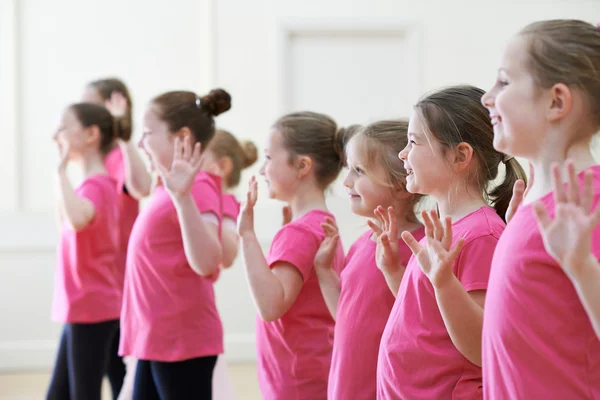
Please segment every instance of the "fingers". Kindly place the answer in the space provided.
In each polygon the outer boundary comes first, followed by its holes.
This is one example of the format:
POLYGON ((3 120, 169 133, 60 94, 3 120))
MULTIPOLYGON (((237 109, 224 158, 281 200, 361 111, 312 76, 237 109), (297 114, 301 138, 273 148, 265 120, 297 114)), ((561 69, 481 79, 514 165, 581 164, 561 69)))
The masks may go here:
POLYGON ((446 216, 444 220, 444 236, 442 240, 442 245, 445 250, 448 250, 452 244, 453 237, 452 230, 452 220, 450 216, 446 216))
POLYGON ((434 228, 433 223, 430 218, 427 211, 423 210, 421 213, 423 220, 425 228, 425 236, 431 238, 433 238, 433 234, 434 228))
POLYGON ((388 211, 389 231, 390 236, 393 238, 398 238, 398 230, 396 218, 394 210, 394 208, 390 206, 387 211, 388 211))
POLYGON ((379 221, 383 230, 384 231, 388 231, 389 227, 388 221, 387 220, 387 216, 383 207, 379 206, 375 209, 375 215, 379 221))
POLYGON ((556 164, 553 164, 552 169, 552 182, 554 190, 554 197, 556 203, 563 203, 567 202, 567 196, 563 180, 562 179, 560 167, 556 164))
POLYGON ((551 223, 552 221, 549 215, 545 206, 542 202, 539 201, 533 204, 534 212, 535 216, 541 231, 545 231, 551 223))
POLYGON ((581 200, 581 205, 583 209, 586 213, 592 213, 592 207, 594 198, 593 181, 593 173, 590 171, 586 171, 584 174, 583 192, 581 200))
POLYGON ((406 231, 404 231, 401 236, 402 238, 406 244, 410 249, 414 255, 418 254, 423 248, 410 232, 406 231))
POLYGON ((325 217, 325 220, 324 220, 326 224, 330 225, 335 228, 333 229, 339 230, 339 229, 335 220, 331 217, 325 217))
POLYGON ((454 247, 448 252, 448 256, 446 260, 449 263, 453 263, 456 259, 464 246, 465 240, 464 238, 460 238, 456 243, 454 247))
POLYGON ((388 233, 384 232, 380 237, 378 240, 381 244, 385 255, 390 258, 392 258, 392 256, 395 252, 393 246, 392 248, 391 240, 388 233))
POLYGON ((186 135, 184 138, 183 142, 183 146, 182 155, 184 161, 186 161, 190 160, 191 155, 192 151, 192 147, 191 142, 190 135, 186 135))
POLYGON ((174 161, 182 159, 182 155, 183 147, 181 140, 179 137, 175 137, 174 144, 174 161))
POLYGON ((433 231, 433 236, 435 240, 440 241, 443 239, 444 235, 444 228, 438 216, 437 211, 433 210, 431 210, 429 214, 430 218, 433 223, 434 230, 433 231))
POLYGON ((370 220, 367 221, 369 227, 371 228, 377 238, 378 238, 382 235, 383 231, 377 224, 370 220))
POLYGON ((202 166, 201 147, 201 143, 195 143, 192 155, 190 159, 190 163, 196 174, 198 173, 202 166))
POLYGON ((579 180, 575 170, 574 162, 570 160, 566 162, 568 178, 568 184, 567 197, 568 201, 577 205, 580 205, 581 201, 579 180))
POLYGON ((332 225, 325 223, 321 223, 321 227, 322 227, 326 235, 326 237, 332 237, 336 235, 338 235, 338 231, 336 227, 332 225))

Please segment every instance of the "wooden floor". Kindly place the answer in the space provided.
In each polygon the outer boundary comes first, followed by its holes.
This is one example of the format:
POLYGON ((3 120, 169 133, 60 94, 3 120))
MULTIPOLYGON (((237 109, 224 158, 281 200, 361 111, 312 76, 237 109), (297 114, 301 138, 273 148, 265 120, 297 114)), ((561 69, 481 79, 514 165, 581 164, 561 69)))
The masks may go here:
MULTIPOLYGON (((50 376, 49 373, 17 373, 15 374, 0 374, 0 400, 43 400, 44 398, 50 376)), ((236 395, 236 400, 261 400, 256 375, 256 368, 254 364, 229 364, 230 377, 233 384, 236 395)), ((111 400, 110 391, 107 383, 103 390, 103 400, 111 400)))

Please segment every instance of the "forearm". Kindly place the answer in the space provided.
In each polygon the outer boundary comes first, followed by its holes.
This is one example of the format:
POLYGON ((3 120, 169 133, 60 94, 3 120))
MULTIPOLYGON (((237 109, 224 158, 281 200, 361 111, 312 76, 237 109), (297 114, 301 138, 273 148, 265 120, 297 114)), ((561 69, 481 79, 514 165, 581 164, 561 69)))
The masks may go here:
POLYGON ((198 274, 204 276, 208 276, 216 272, 221 261, 222 252, 220 242, 218 236, 218 226, 204 220, 192 196, 189 194, 181 197, 174 197, 173 200, 177 212, 181 230, 186 257, 192 269, 198 274))
POLYGON ((322 294, 328 309, 334 320, 336 319, 337 308, 339 301, 341 290, 340 280, 336 271, 331 268, 315 268, 322 294))
POLYGON ((383 274, 387 284, 394 297, 397 297, 398 291, 405 271, 405 267, 400 267, 395 271, 381 270, 383 274))
POLYGON ((223 230, 222 236, 223 252, 223 257, 222 264, 224 268, 228 268, 232 265, 235 260, 237 256, 239 245, 239 237, 235 231, 229 230, 223 230))
POLYGON ((581 275, 571 277, 572 281, 585 310, 586 311, 598 338, 600 338, 600 266, 595 258, 592 257, 589 261, 589 265, 584 268, 581 268, 581 275))
POLYGON ((149 194, 152 186, 152 177, 148 171, 139 154, 131 142, 121 142, 120 147, 124 157, 123 157, 125 173, 125 184, 128 191, 131 195, 137 199, 141 199, 149 194))
POLYGON ((57 195, 57 201, 58 211, 61 218, 66 220, 71 227, 77 231, 84 229, 92 221, 94 214, 94 209, 89 201, 77 195, 68 178, 65 171, 60 171, 57 178, 58 182, 57 195))
POLYGON ((435 288, 436 300, 449 335, 453 343, 463 356, 476 365, 481 366, 481 349, 483 318, 483 309, 471 296, 465 289, 457 278, 453 275, 451 281, 442 288, 435 288))
POLYGON ((240 238, 242 245, 242 253, 249 285, 256 307, 262 319, 266 321, 274 321, 284 314, 284 303, 285 295, 283 285, 270 269, 260 246, 260 244, 254 233, 249 233, 244 235, 240 238))

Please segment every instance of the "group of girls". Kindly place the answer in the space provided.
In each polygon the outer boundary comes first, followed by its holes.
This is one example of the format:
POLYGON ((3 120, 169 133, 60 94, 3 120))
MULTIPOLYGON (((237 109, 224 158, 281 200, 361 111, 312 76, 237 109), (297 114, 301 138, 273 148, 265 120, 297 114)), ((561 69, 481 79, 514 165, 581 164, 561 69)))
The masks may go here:
POLYGON ((341 128, 327 114, 297 111, 278 118, 268 133, 261 170, 270 197, 288 204, 289 215, 264 254, 255 231, 254 211, 259 182, 252 176, 243 207, 226 190, 239 184, 241 170, 257 160, 256 147, 215 128, 214 117, 230 109, 231 96, 219 88, 203 98, 190 92, 169 92, 152 99, 145 112, 140 147, 150 161, 148 173, 131 140, 131 101, 124 84, 110 79, 89 84, 83 102, 67 107, 55 138, 62 156, 58 169, 58 206, 62 223, 53 316, 65 324, 48 399, 99 399, 102 377, 107 374, 115 397, 139 399, 225 399, 229 394, 218 392, 222 378, 223 332, 212 287, 222 268, 230 267, 240 246, 249 287, 258 313, 256 333, 258 381, 266 400, 471 399, 600 399, 600 206, 600 170, 592 156, 589 143, 600 127, 600 28, 578 20, 549 20, 529 24, 510 40, 502 55, 496 82, 488 92, 469 85, 448 87, 426 95, 415 104, 409 120, 387 120, 341 128), (365 218, 369 228, 344 252, 334 215, 327 208, 326 191, 344 167, 351 212, 365 218), (74 190, 64 172, 69 161, 79 164, 86 179, 74 190), (436 203, 436 209, 415 212, 424 195, 436 203), (138 199, 149 194, 151 199, 138 215, 138 199), (516 157, 530 165, 529 181, 516 157))

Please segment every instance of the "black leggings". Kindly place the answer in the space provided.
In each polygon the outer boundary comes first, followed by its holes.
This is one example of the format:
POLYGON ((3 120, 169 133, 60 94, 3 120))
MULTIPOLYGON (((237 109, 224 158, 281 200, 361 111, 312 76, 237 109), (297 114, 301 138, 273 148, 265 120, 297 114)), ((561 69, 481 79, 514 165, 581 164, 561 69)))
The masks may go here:
POLYGON ((218 356, 208 356, 177 362, 163 362, 139 360, 137 364, 134 386, 133 400, 212 400, 212 386, 213 372, 218 356))
POLYGON ((100 400, 102 381, 106 368, 113 339, 117 332, 119 324, 118 320, 98 323, 84 324, 65 324, 62 335, 53 375, 51 380, 46 399, 51 400, 100 400))
POLYGON ((118 354, 120 338, 120 330, 119 327, 112 341, 109 357, 106 373, 109 380, 114 400, 118 399, 123 384, 126 373, 126 368, 122 358, 118 354))

